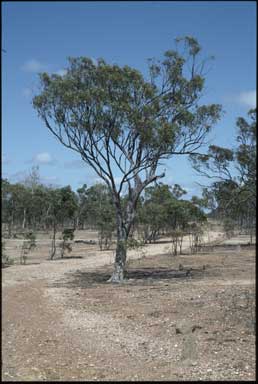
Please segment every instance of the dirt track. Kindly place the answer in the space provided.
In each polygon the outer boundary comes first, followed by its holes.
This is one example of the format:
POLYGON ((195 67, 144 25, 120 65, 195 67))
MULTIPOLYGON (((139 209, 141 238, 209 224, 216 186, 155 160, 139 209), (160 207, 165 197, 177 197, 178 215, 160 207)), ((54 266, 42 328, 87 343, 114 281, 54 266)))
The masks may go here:
MULTIPOLYGON (((149 257, 129 263, 129 281, 121 286, 116 286, 105 283, 110 267, 96 269, 111 262, 110 253, 91 255, 83 259, 47 261, 38 265, 14 266, 3 270, 3 376, 4 381, 59 380, 150 380, 229 379, 254 380, 254 337, 241 312, 242 301, 238 306, 239 312, 232 306, 233 298, 254 293, 254 250, 243 251, 235 248, 211 254, 187 255, 174 258, 166 256, 149 257), (179 262, 192 271, 190 278, 169 278, 168 271, 177 271, 179 262), (238 322, 234 323, 237 314, 238 322)), ((148 256, 160 253, 160 247, 148 246, 148 256)), ((141 256, 131 252, 130 259, 141 256)))

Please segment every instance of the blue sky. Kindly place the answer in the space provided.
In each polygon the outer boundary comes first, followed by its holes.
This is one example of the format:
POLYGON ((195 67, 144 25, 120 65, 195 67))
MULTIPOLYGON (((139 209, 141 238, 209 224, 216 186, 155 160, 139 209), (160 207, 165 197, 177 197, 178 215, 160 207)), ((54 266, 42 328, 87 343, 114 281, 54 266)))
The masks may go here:
MULTIPOLYGON (((102 57, 108 62, 132 66, 146 74, 147 58, 154 57, 160 58, 165 50, 173 48, 173 39, 179 36, 191 35, 197 38, 205 56, 214 55, 215 59, 207 76, 206 85, 207 89, 203 103, 222 103, 225 113, 220 121, 214 128, 211 135, 212 142, 224 146, 234 145, 235 123, 237 116, 246 116, 247 112, 256 102, 256 3, 252 1, 235 1, 231 2, 209 1, 198 2, 176 1, 166 2, 160 1, 114 2, 110 1, 80 2, 12 2, 5 1, 2 5, 2 46, 7 52, 2 54, 2 176, 13 182, 22 180, 34 164, 39 166, 43 182, 59 185, 70 185, 75 190, 84 183, 88 185, 93 184, 97 181, 97 176, 86 165, 81 163, 79 155, 63 147, 49 132, 37 116, 31 104, 32 97, 37 91, 38 77, 37 73, 42 71, 62 73, 66 66, 68 56, 86 56, 94 58, 102 57)), ((200 191, 195 181, 207 182, 197 177, 186 158, 173 158, 167 163, 166 177, 162 182, 179 183, 189 191, 188 197, 200 191)))

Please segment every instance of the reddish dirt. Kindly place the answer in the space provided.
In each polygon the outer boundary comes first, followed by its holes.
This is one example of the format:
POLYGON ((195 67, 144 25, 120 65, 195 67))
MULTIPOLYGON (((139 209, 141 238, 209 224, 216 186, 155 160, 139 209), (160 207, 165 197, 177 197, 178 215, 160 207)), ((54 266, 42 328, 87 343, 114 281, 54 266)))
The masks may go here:
POLYGON ((243 247, 228 244, 196 255, 183 255, 174 257, 163 255, 147 257, 129 261, 127 279, 122 285, 112 285, 106 281, 112 270, 111 266, 95 266, 91 263, 87 264, 91 259, 57 261, 28 266, 13 266, 3 270, 2 377, 4 381, 39 381, 131 380, 255 380, 255 250, 253 246, 243 247))

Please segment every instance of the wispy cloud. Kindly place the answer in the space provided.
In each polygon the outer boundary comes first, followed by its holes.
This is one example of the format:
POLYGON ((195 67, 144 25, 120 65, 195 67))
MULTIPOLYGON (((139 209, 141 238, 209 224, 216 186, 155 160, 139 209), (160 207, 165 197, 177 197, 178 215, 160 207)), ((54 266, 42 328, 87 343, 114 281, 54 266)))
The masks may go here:
POLYGON ((245 91, 241 92, 238 94, 234 94, 228 95, 225 97, 225 101, 233 103, 242 104, 240 105, 246 106, 250 108, 255 108, 256 106, 256 90, 252 90, 248 91, 245 91))
POLYGON ((29 162, 31 162, 42 165, 54 165, 58 162, 47 152, 43 152, 35 155, 34 158, 29 162))
POLYGON ((48 66, 42 63, 37 60, 33 59, 31 59, 24 63, 22 67, 21 68, 23 71, 28 72, 36 73, 45 70, 47 67, 48 66))
POLYGON ((238 101, 243 104, 251 108, 255 108, 256 104, 256 90, 251 90, 253 91, 249 91, 240 93, 239 98, 238 96, 238 101))

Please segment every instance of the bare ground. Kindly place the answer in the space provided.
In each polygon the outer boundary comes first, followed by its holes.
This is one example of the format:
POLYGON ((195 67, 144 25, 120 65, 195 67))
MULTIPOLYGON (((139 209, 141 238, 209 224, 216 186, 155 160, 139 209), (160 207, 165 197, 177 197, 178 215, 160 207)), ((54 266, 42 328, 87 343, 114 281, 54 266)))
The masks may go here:
POLYGON ((120 285, 112 285, 106 282, 111 272, 112 252, 98 252, 91 247, 83 259, 67 259, 22 266, 16 265, 3 270, 2 376, 4 381, 27 381, 40 380, 45 381, 132 380, 255 380, 255 249, 251 246, 238 245, 244 237, 232 239, 225 245, 214 247, 213 251, 208 249, 197 255, 184 255, 172 257, 165 248, 166 244, 155 245, 146 247, 145 257, 137 260, 142 254, 131 251, 126 282, 120 285))

